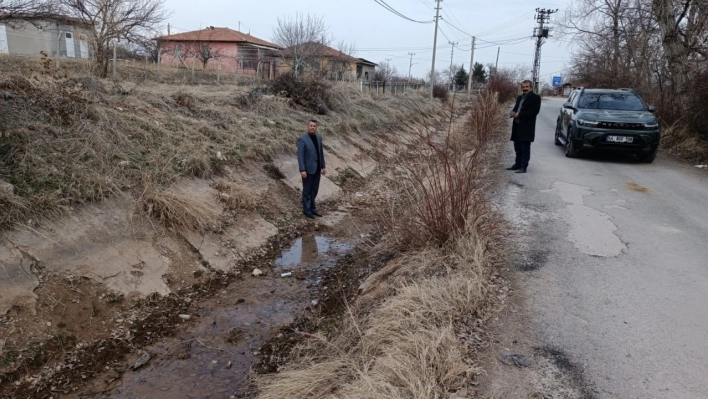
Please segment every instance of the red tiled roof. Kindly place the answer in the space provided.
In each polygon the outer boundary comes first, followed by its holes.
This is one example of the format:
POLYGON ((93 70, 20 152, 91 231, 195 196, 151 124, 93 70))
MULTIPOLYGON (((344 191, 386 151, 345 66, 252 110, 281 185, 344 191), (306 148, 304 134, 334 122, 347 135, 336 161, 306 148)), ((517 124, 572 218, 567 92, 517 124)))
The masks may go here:
POLYGON ((159 41, 199 41, 222 42, 243 42, 275 49, 280 49, 280 47, 274 44, 251 35, 227 28, 211 27, 210 28, 171 35, 155 38, 159 41))
MULTIPOLYGON (((316 54, 323 57, 330 57, 339 59, 343 60, 347 60, 351 62, 359 62, 359 59, 352 56, 346 54, 340 51, 330 47, 318 42, 309 42, 302 45, 308 47, 308 52, 316 54)), ((284 49, 284 56, 287 57, 289 56, 289 49, 284 49)))

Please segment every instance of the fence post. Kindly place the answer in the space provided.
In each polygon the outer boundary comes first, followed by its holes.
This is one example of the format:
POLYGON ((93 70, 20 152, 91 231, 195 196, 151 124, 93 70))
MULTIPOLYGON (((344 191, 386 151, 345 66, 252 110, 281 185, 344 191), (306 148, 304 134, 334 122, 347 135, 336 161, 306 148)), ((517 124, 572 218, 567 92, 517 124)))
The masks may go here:
POLYGON ((194 85, 195 81, 195 58, 197 57, 193 57, 192 62, 192 82, 194 85))
POLYGON ((220 84, 220 80, 221 64, 221 57, 218 57, 217 60, 217 84, 220 84))
POLYGON ((379 95, 379 83, 377 80, 376 85, 376 94, 379 95))
POLYGON ((60 68, 60 45, 61 37, 63 33, 60 29, 57 37, 56 48, 56 69, 59 70, 60 68))
POLYGON ((158 49, 157 64, 157 69, 158 79, 159 81, 161 70, 161 51, 162 50, 158 49))
POLYGON ((113 55, 112 68, 113 80, 116 81, 117 79, 116 65, 117 61, 117 44, 118 40, 116 38, 116 40, 113 44, 113 55))

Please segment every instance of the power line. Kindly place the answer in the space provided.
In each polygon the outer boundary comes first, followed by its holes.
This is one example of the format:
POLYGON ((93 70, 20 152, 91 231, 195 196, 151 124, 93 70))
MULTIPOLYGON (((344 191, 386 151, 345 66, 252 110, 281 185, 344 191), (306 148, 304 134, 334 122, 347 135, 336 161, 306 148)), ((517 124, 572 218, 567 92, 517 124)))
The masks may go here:
POLYGON ((424 24, 428 24, 434 22, 432 21, 420 21, 410 18, 399 12, 389 5, 383 0, 375 0, 373 1, 380 5, 387 10, 396 15, 402 18, 412 22, 424 24))
POLYGON ((443 18, 443 22, 444 22, 448 25, 462 33, 468 36, 472 36, 474 35, 470 34, 463 30, 455 26, 455 25, 448 21, 444 19, 443 18))
POLYGON ((485 31, 480 32, 475 35, 476 37, 488 35, 493 32, 507 27, 515 24, 519 22, 528 16, 534 13, 533 12, 533 11, 524 14, 514 19, 491 28, 485 31))

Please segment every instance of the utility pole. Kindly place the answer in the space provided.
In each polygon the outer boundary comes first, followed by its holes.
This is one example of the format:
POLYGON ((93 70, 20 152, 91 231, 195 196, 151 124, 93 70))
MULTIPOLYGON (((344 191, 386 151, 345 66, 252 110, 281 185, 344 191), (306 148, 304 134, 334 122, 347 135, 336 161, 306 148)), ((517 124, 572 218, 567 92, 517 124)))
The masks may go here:
POLYGON ((494 70, 495 75, 497 74, 498 66, 499 55, 500 51, 500 47, 498 47, 498 50, 496 58, 495 67, 495 72, 494 70))
POLYGON ((455 45, 456 45, 460 42, 456 42, 450 41, 448 42, 451 46, 452 44, 451 55, 451 59, 449 73, 450 73, 451 85, 451 90, 454 91, 455 87, 454 77, 455 78, 453 71, 453 61, 455 45))
POLYGON ((167 29, 168 36, 172 33, 170 33, 171 31, 171 27, 169 23, 168 22, 167 29))
POLYGON ((436 8, 435 24, 434 41, 432 59, 432 64, 430 76, 430 98, 433 99, 433 93, 435 82, 435 66, 436 50, 438 29, 438 25, 440 16, 439 16, 441 8, 440 4, 443 0, 436 0, 436 8))
POLYGON ((533 35, 536 39, 533 67, 533 73, 532 71, 534 88, 535 92, 540 92, 540 72, 541 50, 542 46, 550 35, 551 28, 546 25, 550 20, 550 16, 559 10, 541 9, 537 8, 535 17, 536 21, 539 25, 534 29, 534 33, 533 35))
POLYGON ((408 78, 409 84, 412 78, 411 72, 413 63, 413 56, 417 53, 408 53, 408 55, 410 55, 409 73, 409 80, 408 78))
POLYGON ((468 95, 472 96, 471 95, 472 81, 472 74, 474 67, 474 53, 475 47, 476 37, 472 36, 471 52, 470 63, 468 81, 467 89, 468 91, 468 95))

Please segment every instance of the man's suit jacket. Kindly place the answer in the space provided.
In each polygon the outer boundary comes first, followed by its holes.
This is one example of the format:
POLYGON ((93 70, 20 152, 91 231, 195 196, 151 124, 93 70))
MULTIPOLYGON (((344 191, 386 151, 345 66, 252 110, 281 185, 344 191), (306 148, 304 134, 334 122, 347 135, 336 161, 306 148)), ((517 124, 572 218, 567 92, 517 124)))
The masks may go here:
POLYGON ((326 168, 321 136, 316 135, 319 149, 320 164, 318 168, 316 151, 314 144, 309 136, 309 132, 298 139, 297 145, 298 149, 298 163, 300 172, 305 171, 310 175, 317 173, 318 169, 323 169, 326 168))
POLYGON ((524 141, 533 142, 535 138, 535 130, 536 118, 540 111, 541 105, 541 98, 538 94, 531 92, 527 94, 520 111, 517 109, 521 100, 522 96, 519 96, 516 101, 514 108, 519 114, 518 119, 514 119, 512 126, 512 130, 511 141, 524 141))

